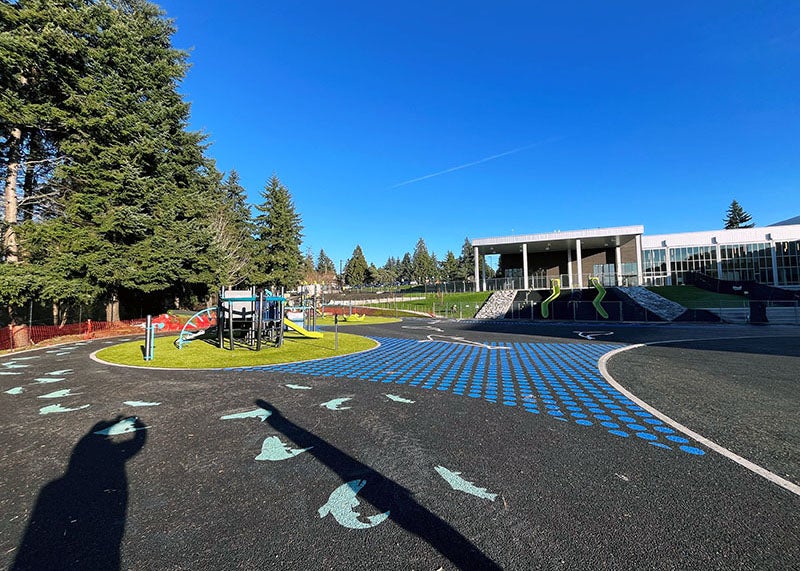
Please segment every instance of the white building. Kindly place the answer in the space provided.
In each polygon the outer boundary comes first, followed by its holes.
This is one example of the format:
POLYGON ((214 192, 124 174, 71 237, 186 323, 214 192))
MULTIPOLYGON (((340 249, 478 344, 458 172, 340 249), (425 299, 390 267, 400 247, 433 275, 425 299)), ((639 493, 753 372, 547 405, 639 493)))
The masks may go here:
POLYGON ((616 227, 477 239, 472 241, 475 255, 475 281, 477 290, 512 288, 517 289, 546 289, 553 278, 560 278, 563 288, 588 287, 588 276, 600 276, 605 285, 682 285, 687 272, 698 272, 723 280, 754 281, 767 285, 789 288, 800 288, 800 224, 779 224, 765 227, 655 235, 645 235, 643 226, 616 227), (479 274, 478 258, 482 255, 499 255, 498 281, 491 283, 479 274))

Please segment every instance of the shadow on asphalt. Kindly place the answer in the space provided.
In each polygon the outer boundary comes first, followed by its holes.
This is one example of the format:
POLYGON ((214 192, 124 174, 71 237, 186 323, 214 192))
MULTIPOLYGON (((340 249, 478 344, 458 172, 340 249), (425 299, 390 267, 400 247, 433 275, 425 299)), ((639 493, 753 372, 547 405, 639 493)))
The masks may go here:
MULTIPOLYGON (((128 501, 128 485, 125 464, 145 446, 147 430, 137 430, 132 438, 122 441, 94 434, 118 422, 120 417, 114 420, 98 422, 82 437, 73 450, 66 474, 48 484, 40 491, 11 571, 51 569, 91 569, 120 570, 120 544, 124 533, 128 501)), ((144 428, 142 421, 137 419, 134 427, 144 428)))
POLYGON ((259 398, 255 403, 262 408, 273 412, 267 420, 272 427, 289 438, 299 447, 310 448, 307 452, 340 477, 343 482, 359 479, 367 480, 368 484, 359 492, 359 498, 364 499, 380 512, 390 511, 389 519, 409 532, 423 539, 459 569, 497 569, 501 568, 447 523, 418 503, 407 489, 368 466, 356 460, 321 438, 286 419, 276 407, 259 398))

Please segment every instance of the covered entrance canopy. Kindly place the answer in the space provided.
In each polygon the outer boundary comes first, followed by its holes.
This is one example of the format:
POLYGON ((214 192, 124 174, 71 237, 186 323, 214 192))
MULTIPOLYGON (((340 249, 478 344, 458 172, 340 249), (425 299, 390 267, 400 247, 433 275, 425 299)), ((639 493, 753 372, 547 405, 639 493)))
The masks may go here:
POLYGON ((630 226, 579 230, 475 239, 471 242, 474 249, 476 291, 487 290, 486 280, 479 275, 479 256, 500 254, 499 270, 508 286, 517 289, 537 289, 549 287, 549 279, 560 278, 563 287, 575 288, 588 287, 588 276, 601 273, 606 285, 621 285, 626 282, 635 285, 642 283, 641 242, 644 226, 630 226))

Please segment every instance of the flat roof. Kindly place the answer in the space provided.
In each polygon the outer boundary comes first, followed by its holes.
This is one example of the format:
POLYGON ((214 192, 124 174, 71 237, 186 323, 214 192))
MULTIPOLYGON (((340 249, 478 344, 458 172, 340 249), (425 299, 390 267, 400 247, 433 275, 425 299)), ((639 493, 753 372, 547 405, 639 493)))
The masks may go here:
POLYGON ((637 235, 642 235, 645 229, 642 225, 629 226, 562 231, 556 231, 545 233, 482 238, 472 240, 473 247, 478 247, 480 252, 486 254, 509 254, 522 252, 522 244, 527 244, 528 252, 559 251, 576 248, 576 240, 581 240, 582 249, 595 249, 620 245, 632 239, 637 235))

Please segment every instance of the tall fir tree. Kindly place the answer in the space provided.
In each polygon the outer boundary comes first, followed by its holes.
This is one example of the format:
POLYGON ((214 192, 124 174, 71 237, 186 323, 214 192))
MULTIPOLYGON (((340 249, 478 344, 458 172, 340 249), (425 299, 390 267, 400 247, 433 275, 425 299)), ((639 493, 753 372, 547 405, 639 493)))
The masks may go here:
POLYGON ((344 270, 344 284, 351 286, 359 286, 364 284, 367 278, 368 265, 360 245, 357 245, 351 257, 346 263, 344 270))
POLYGON ((436 263, 429 253, 427 247, 423 238, 420 238, 416 244, 412 260, 412 274, 415 280, 421 284, 426 283, 435 278, 436 272, 436 263))
POLYGON ((336 268, 334 263, 330 257, 325 253, 324 249, 321 249, 317 258, 316 271, 321 274, 334 273, 336 272, 336 268))
POLYGON ((280 288, 291 289, 295 287, 302 281, 304 261, 300 248, 302 237, 301 218, 297 213, 289 191, 280 181, 274 173, 262 193, 263 202, 255 207, 259 213, 255 218, 258 251, 256 256, 258 273, 263 283, 276 289, 280 288))
POLYGON ((187 131, 189 108, 177 90, 187 68, 186 54, 170 46, 174 28, 157 6, 143 0, 105 0, 66 2, 22 1, 0 3, 0 82, 13 88, 8 110, 1 108, 6 194, 22 199, 9 201, 7 230, 19 221, 18 204, 48 198, 48 206, 38 210, 23 205, 22 247, 15 247, 16 232, 6 233, 6 261, 24 261, 38 265, 44 278, 43 292, 72 292, 79 297, 103 295, 108 302, 107 319, 119 318, 118 298, 120 290, 175 296, 186 295, 212 281, 211 260, 204 254, 210 246, 207 205, 214 203, 217 177, 210 162, 206 159, 201 135, 187 131), (50 165, 49 169, 29 169, 31 163, 41 160, 50 165))
POLYGON ((755 226, 749 213, 745 212, 744 210, 736 200, 733 200, 726 213, 726 217, 723 221, 724 225, 724 229, 751 228, 755 226))

